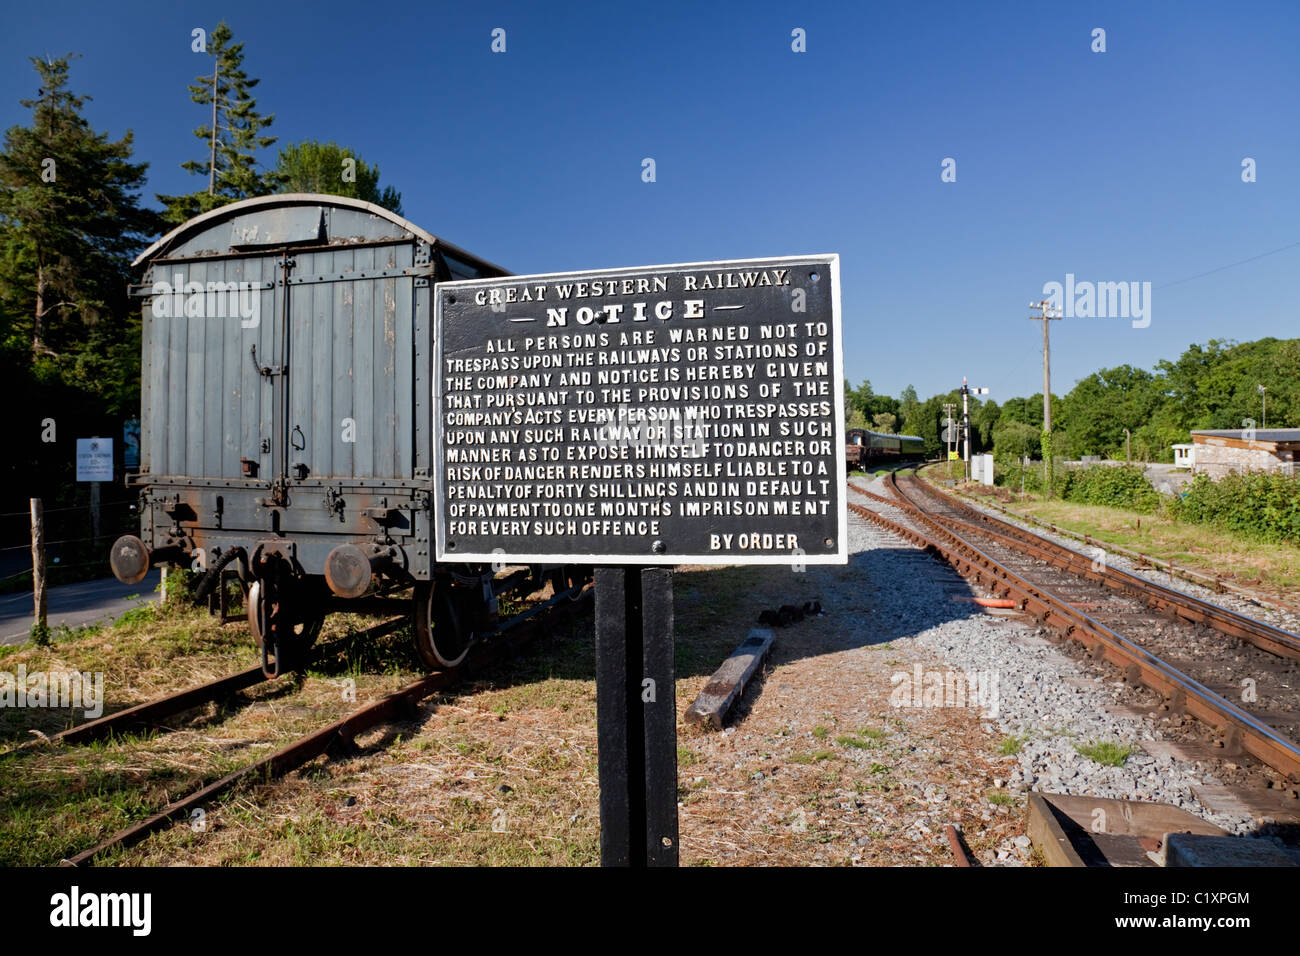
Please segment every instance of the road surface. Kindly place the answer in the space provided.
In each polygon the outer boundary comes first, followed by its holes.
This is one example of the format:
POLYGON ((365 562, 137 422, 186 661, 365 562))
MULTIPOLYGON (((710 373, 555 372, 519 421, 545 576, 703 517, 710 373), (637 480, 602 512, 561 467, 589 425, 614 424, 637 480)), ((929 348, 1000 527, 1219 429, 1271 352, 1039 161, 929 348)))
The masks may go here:
MULTIPOLYGON (((155 569, 139 584, 125 585, 112 578, 70 584, 47 589, 47 620, 51 629, 63 624, 73 627, 116 618, 131 607, 157 600, 156 588, 159 582, 159 570, 155 569)), ((33 599, 30 591, 0 596, 0 644, 16 644, 28 641, 33 620, 33 599)))

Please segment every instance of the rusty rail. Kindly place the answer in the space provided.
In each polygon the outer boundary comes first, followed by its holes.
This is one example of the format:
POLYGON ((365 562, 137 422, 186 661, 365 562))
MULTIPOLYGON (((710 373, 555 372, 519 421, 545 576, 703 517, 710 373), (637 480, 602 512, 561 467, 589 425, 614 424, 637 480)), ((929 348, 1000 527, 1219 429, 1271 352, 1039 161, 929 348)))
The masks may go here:
POLYGON ((968 853, 963 843, 962 837, 957 827, 952 824, 947 824, 945 830, 948 842, 956 860, 956 865, 960 868, 968 868, 972 867, 971 857, 968 853))
MULTIPOLYGON (((411 714, 421 700, 457 682, 461 676, 460 671, 443 671, 426 676, 387 696, 185 796, 173 802, 154 814, 100 841, 90 848, 62 861, 63 866, 78 866, 91 863, 96 856, 108 849, 135 845, 170 822, 189 815, 191 810, 217 797, 240 781, 255 776, 267 780, 287 774, 337 745, 350 746, 356 736, 380 724, 406 714, 411 714)), ((495 664, 520 647, 535 635, 539 617, 558 608, 575 608, 588 602, 594 590, 588 586, 577 598, 563 593, 512 618, 484 637, 484 655, 475 664, 495 664)))
MULTIPOLYGON (((98 740, 151 724, 266 681, 261 667, 257 666, 89 721, 51 735, 44 741, 27 742, 9 752, 52 744, 80 744, 98 740)), ((337 652, 356 640, 380 637, 399 629, 410 621, 408 616, 380 624, 321 646, 313 655, 311 663, 316 663, 337 652)))
MULTIPOLYGON (((1047 563, 1142 601, 1153 610, 1192 622, 1206 625, 1226 635, 1241 639, 1277 656, 1300 660, 1300 636, 1266 623, 1139 576, 1096 562, 1093 558, 997 518, 982 513, 926 484, 925 491, 977 520, 971 521, 953 517, 944 519, 949 523, 986 535, 1016 550, 1029 553, 1047 563)), ((904 502, 930 524, 936 519, 900 487, 895 473, 890 473, 891 486, 904 502)))
MULTIPOLYGON (((1004 515, 1062 536, 1072 538, 1090 546, 1103 546, 1110 551, 1142 565, 1167 569, 1170 575, 1219 593, 1227 593, 1259 606, 1280 610, 1294 614, 1300 614, 1300 605, 1292 604, 1225 580, 1219 575, 1211 575, 1176 566, 1173 562, 1161 563, 1143 553, 1118 545, 1104 542, 1085 533, 1081 533, 1046 522, 1032 515, 1016 513, 996 502, 980 500, 979 504, 997 511, 1004 515)), ((926 481, 928 487, 940 494, 972 501, 977 499, 955 489, 948 491, 938 489, 926 481)))
POLYGON ((1039 623, 1083 644, 1094 659, 1108 661, 1120 668, 1131 683, 1141 682, 1166 698, 1173 709, 1187 712, 1290 779, 1300 782, 1300 747, 1221 696, 1048 591, 1028 582, 953 532, 931 520, 927 523, 947 541, 937 540, 852 502, 848 509, 949 562, 958 572, 995 592, 1000 597, 1014 596, 1022 610, 1032 615, 1039 623))

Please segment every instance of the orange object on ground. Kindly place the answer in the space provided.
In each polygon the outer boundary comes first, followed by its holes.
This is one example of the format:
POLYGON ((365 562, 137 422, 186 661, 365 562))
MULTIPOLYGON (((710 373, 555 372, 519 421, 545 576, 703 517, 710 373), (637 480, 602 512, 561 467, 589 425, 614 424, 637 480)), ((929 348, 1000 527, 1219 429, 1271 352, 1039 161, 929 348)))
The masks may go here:
POLYGON ((957 595, 952 598, 956 601, 968 601, 983 607, 1013 609, 1017 607, 1017 602, 1011 599, 1005 599, 981 597, 974 597, 957 595))

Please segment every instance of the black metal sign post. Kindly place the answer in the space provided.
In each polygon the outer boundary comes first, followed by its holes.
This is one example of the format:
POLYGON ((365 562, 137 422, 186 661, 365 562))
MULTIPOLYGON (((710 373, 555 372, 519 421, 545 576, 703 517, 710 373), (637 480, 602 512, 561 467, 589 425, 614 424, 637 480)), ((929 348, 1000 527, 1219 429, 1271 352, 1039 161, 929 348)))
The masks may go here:
POLYGON ((671 569, 623 566, 598 568, 595 572, 598 737, 602 866, 677 866, 678 856, 676 725, 672 581, 671 569))
POLYGON ((672 567, 679 565, 840 564, 847 562, 842 353, 837 255, 654 266, 440 283, 435 297, 434 474, 435 555, 439 562, 595 566, 598 728, 602 863, 612 866, 674 866, 678 860, 672 567))

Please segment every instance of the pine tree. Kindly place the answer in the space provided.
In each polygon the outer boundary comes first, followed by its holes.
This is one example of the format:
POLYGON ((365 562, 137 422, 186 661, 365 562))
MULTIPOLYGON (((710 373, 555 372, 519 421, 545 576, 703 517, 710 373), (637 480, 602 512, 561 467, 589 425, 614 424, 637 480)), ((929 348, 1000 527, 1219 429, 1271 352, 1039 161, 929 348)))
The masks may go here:
POLYGON ((390 186, 379 189, 380 170, 357 157, 354 152, 334 144, 309 140, 301 143, 288 145, 280 150, 274 174, 277 191, 284 193, 321 193, 359 198, 402 215, 401 194, 390 186))
POLYGON ((84 352, 94 336, 102 339, 107 329, 95 327, 105 319, 124 324, 129 307, 125 294, 131 254, 159 229, 158 215, 139 206, 137 193, 144 185, 147 163, 130 163, 134 136, 129 129, 119 141, 92 130, 81 111, 88 98, 67 90, 69 57, 57 59, 31 59, 42 81, 37 99, 20 101, 33 111, 31 125, 8 129, 0 155, 0 302, 10 319, 7 340, 22 336, 34 357, 59 361, 68 352, 84 352))
POLYGON ((261 81, 249 78, 243 68, 243 43, 233 43, 230 27, 223 20, 208 37, 209 50, 213 55, 214 73, 199 76, 189 88, 193 102, 207 107, 209 122, 193 132, 205 145, 205 157, 182 163, 182 168, 209 181, 203 190, 184 195, 156 197, 166 208, 164 215, 169 222, 178 223, 227 203, 273 192, 274 177, 257 171, 256 151, 271 146, 277 138, 259 134, 273 123, 274 115, 262 116, 256 109, 256 102, 250 91, 261 81))

